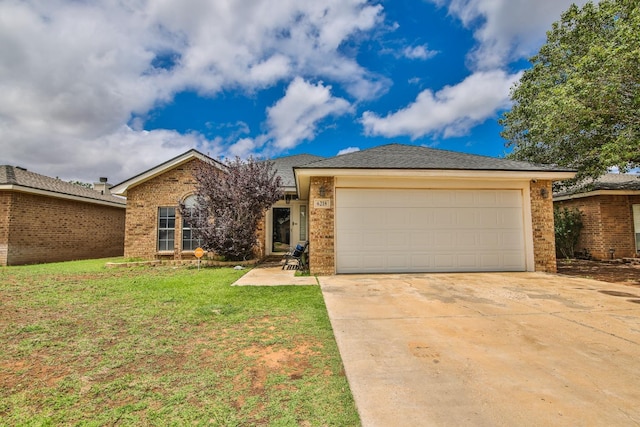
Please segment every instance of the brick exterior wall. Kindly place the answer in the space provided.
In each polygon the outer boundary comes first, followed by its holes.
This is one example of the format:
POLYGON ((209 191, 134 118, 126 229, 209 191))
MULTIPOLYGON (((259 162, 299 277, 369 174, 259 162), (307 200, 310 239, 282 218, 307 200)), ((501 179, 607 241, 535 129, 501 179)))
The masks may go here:
POLYGON ((8 249, 9 229, 9 214, 11 207, 11 202, 12 200, 11 193, 7 191, 0 191, 0 266, 6 266, 7 264, 8 249))
MULTIPOLYGON (((196 260, 192 251, 182 251, 182 219, 178 210, 179 203, 195 192, 195 184, 194 171, 202 163, 198 158, 176 167, 154 178, 127 190, 127 206, 124 254, 126 258, 189 260, 196 260), (176 207, 176 218, 173 250, 159 252, 157 248, 158 232, 158 207, 176 207)), ((263 219, 257 230, 257 239, 259 239, 258 257, 264 256, 264 245, 265 232, 263 219)))
POLYGON ((530 195, 533 238, 535 271, 554 273, 557 271, 556 258, 554 225, 552 191, 552 182, 545 180, 537 180, 539 181, 530 183, 530 195))
MULTIPOLYGON (((184 255, 181 250, 182 240, 182 220, 178 211, 179 203, 195 191, 195 180, 192 173, 202 161, 195 159, 127 190, 127 207, 124 252, 125 258, 159 259, 163 258, 174 259, 182 259, 184 255), (176 207, 176 222, 173 251, 159 252, 157 248, 158 234, 158 207, 176 207)), ((191 252, 184 254, 185 259, 196 259, 191 252)))
POLYGON ((0 197, 0 265, 14 265, 121 256, 123 252, 124 240, 125 210, 126 209, 26 193, 2 191, 0 197))
POLYGON ((640 203, 640 196, 614 195, 598 195, 554 202, 557 207, 577 208, 583 213, 583 228, 576 249, 580 251, 587 249, 595 259, 610 259, 609 249, 615 249, 614 257, 618 258, 625 257, 632 257, 636 255, 632 206, 640 203))
POLYGON ((331 275, 335 274, 334 223, 335 212, 334 181, 334 177, 312 177, 310 182, 309 211, 309 235, 310 239, 309 252, 309 264, 311 274, 326 275, 331 275), (322 185, 325 189, 325 196, 321 198, 332 200, 330 209, 322 209, 314 208, 314 200, 320 198, 320 188, 322 185))

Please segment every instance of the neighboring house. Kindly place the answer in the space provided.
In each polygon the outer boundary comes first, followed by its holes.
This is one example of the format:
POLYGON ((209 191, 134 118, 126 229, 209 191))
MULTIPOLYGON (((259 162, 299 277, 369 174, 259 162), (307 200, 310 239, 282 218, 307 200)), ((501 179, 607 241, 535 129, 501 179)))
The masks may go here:
POLYGON ((126 204, 124 199, 111 195, 105 179, 95 185, 95 189, 87 188, 35 173, 14 166, 0 165, 0 266, 119 256, 123 255, 125 210, 126 204))
POLYGON ((586 250, 594 259, 606 259, 638 256, 640 252, 640 175, 626 174, 606 174, 588 185, 583 187, 573 187, 554 194, 554 206, 561 208, 578 208, 583 213, 583 227, 576 250, 583 252, 586 250))
MULTIPOLYGON (((573 178, 575 171, 514 161, 398 144, 390 144, 326 159, 308 154, 274 159, 276 169, 283 180, 285 196, 268 211, 257 235, 260 245, 259 255, 280 254, 292 244, 309 240, 309 261, 312 274, 389 272, 472 271, 556 271, 551 185, 553 181, 573 178)), ((113 187, 114 193, 128 196, 125 257, 193 259, 193 252, 184 240, 184 226, 176 208, 194 192, 193 168, 201 161, 214 161, 193 149, 179 156, 113 187), (168 236, 172 239, 168 244, 163 238, 168 236)))

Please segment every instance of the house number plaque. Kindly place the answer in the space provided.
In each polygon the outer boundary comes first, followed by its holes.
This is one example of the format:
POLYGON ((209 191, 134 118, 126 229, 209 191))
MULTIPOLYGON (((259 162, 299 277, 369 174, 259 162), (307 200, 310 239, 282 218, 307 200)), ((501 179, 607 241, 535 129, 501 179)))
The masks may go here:
POLYGON ((331 199, 314 199, 314 208, 321 209, 330 209, 331 207, 331 199))

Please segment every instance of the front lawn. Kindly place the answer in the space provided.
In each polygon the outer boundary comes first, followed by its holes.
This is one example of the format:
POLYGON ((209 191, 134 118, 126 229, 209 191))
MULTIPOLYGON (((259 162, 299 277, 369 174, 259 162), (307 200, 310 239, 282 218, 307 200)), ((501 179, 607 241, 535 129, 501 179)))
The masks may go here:
POLYGON ((105 259, 21 267, 0 267, 0 425, 187 425, 251 426, 258 425, 291 426, 351 426, 359 423, 319 287, 229 287, 244 272, 231 269, 201 269, 164 267, 120 269, 105 269, 105 259))

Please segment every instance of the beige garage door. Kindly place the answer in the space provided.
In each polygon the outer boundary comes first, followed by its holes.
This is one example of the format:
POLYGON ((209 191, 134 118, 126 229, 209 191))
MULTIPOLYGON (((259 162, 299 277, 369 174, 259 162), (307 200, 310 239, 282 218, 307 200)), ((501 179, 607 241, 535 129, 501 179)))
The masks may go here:
POLYGON ((525 271, 525 253, 522 194, 520 190, 424 190, 336 189, 336 235, 337 273, 405 272, 508 271, 525 271))

